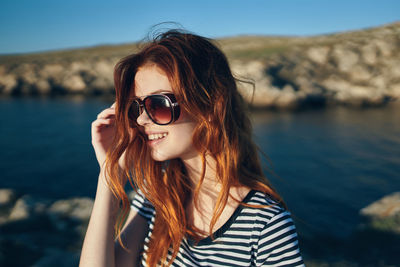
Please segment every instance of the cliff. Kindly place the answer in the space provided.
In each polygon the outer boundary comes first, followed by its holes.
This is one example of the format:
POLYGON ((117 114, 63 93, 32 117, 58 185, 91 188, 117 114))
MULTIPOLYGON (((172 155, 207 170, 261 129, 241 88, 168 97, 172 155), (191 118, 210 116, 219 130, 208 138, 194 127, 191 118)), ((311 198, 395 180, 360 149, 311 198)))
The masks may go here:
MULTIPOLYGON (((239 83, 241 92, 255 107, 282 108, 297 108, 307 106, 323 106, 340 104, 357 106, 380 105, 400 99, 400 21, 389 25, 357 31, 309 37, 277 37, 245 36, 223 39, 216 41, 227 55, 233 71, 238 78, 254 80, 256 88, 253 94, 253 87, 245 83, 239 83)), ((83 49, 32 54, 0 56, 0 95, 43 95, 66 94, 83 94, 88 95, 113 93, 113 67, 120 58, 137 51, 139 44, 129 44, 118 46, 102 46, 83 49)))

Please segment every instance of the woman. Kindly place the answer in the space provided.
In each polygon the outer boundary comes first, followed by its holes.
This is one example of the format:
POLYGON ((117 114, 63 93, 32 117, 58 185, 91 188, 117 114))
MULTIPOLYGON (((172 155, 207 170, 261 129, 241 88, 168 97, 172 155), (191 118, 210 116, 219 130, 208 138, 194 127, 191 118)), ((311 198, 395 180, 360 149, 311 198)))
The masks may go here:
POLYGON ((245 110, 245 104, 237 89, 236 83, 224 54, 208 39, 195 35, 173 30, 161 34, 137 53, 122 59, 115 68, 116 104, 101 112, 92 124, 92 143, 101 169, 94 206, 82 250, 80 266, 234 266, 296 266, 303 265, 294 224, 281 198, 272 188, 263 174, 256 146, 253 142, 250 122, 245 110), (123 189, 127 181, 137 190, 129 215, 129 201, 123 189))

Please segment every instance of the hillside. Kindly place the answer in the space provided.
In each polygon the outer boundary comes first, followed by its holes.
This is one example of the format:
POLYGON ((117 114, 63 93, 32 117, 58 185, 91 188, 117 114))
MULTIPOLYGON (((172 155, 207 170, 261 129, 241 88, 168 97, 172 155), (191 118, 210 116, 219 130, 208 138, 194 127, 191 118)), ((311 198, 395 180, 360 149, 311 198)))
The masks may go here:
MULTIPOLYGON (((240 83, 241 92, 255 107, 284 108, 295 108, 307 106, 323 106, 341 104, 356 106, 379 105, 400 99, 400 22, 379 27, 357 31, 309 37, 251 36, 242 36, 216 40, 218 44, 228 56, 233 71, 238 78, 253 80, 256 85, 254 95, 252 86, 240 83)), ((113 93, 113 67, 119 59, 137 50, 140 44, 127 44, 118 46, 102 46, 80 49, 31 54, 0 56, 0 95, 28 95, 81 94, 88 95, 113 93)))

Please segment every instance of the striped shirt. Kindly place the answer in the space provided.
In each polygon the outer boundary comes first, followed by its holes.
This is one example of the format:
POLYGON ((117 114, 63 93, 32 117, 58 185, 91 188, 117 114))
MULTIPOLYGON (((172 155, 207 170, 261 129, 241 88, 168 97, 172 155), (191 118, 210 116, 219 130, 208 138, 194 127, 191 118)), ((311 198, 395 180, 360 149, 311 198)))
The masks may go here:
MULTIPOLYGON (((276 266, 304 266, 299 248, 297 235, 294 223, 289 212, 270 198, 264 193, 252 190, 248 194, 242 202, 255 205, 268 205, 268 207, 247 207, 240 204, 226 223, 214 233, 214 240, 209 237, 201 240, 196 244, 189 238, 182 240, 181 246, 172 266, 276 266)), ((149 224, 149 232, 145 240, 144 249, 141 266, 145 266, 147 245, 151 237, 151 232, 153 228, 155 211, 150 202, 139 192, 134 198, 132 202, 132 208, 145 218, 149 224)))

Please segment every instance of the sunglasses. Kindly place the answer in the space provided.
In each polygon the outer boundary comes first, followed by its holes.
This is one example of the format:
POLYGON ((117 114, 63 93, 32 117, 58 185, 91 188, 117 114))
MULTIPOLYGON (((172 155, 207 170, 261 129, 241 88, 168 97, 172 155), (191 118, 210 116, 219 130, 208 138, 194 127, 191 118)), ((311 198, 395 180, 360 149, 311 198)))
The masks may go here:
POLYGON ((160 125, 166 125, 171 123, 175 121, 179 118, 180 113, 180 109, 179 105, 176 100, 175 96, 171 93, 172 94, 155 94, 146 96, 143 100, 138 98, 134 99, 129 109, 128 114, 129 119, 136 123, 138 117, 142 114, 144 109, 148 116, 155 124, 160 125))

